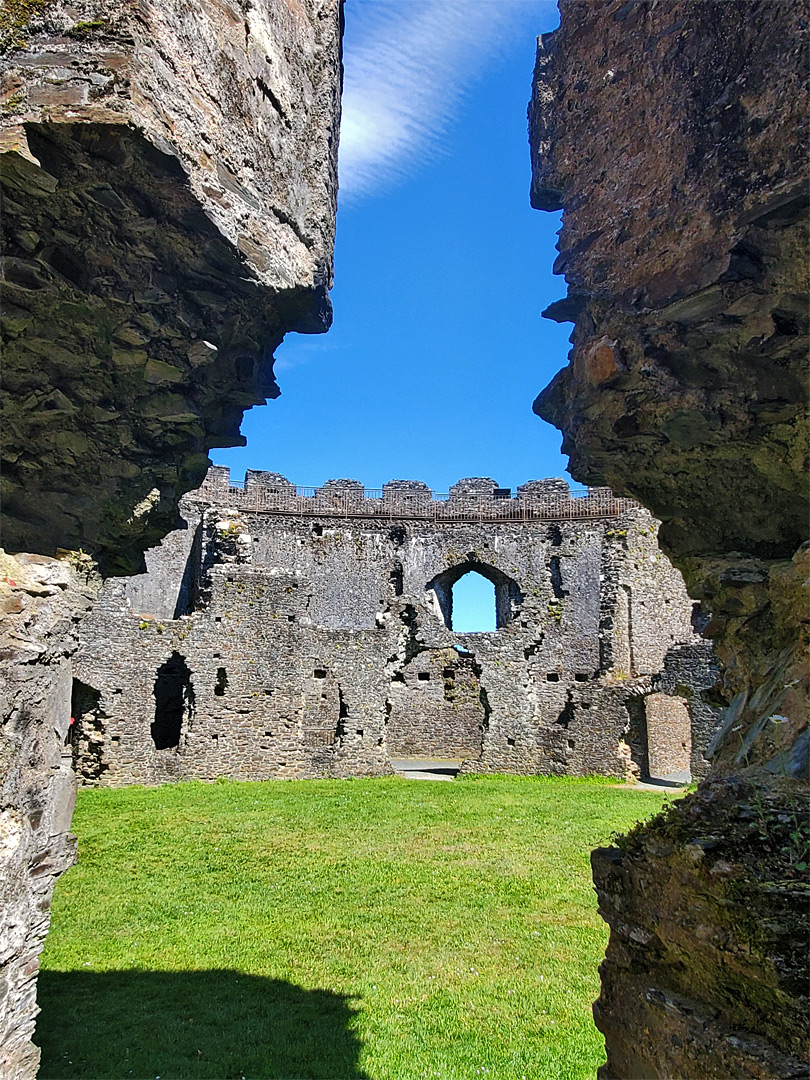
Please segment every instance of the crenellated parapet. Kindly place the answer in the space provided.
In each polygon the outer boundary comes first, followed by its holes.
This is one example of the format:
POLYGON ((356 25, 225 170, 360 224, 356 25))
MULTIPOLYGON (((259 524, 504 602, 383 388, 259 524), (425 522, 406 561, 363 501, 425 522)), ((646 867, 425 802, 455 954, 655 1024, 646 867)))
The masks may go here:
POLYGON ((632 500, 616 497, 609 488, 571 489, 563 478, 533 480, 519 486, 514 494, 490 478, 464 478, 452 485, 448 493, 436 493, 422 481, 391 480, 378 489, 365 488, 360 481, 349 479, 330 479, 319 487, 296 486, 278 473, 248 469, 244 483, 232 483, 228 467, 211 467, 202 486, 185 497, 195 503, 247 511, 312 516, 380 517, 437 520, 574 520, 582 518, 613 518, 639 505, 632 500))

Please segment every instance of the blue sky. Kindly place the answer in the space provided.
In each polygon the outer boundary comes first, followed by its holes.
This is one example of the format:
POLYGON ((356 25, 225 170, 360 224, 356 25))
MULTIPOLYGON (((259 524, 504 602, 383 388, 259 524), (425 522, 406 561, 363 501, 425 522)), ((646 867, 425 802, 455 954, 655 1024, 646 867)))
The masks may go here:
POLYGON ((537 212, 529 206, 530 163, 526 120, 537 34, 552 29, 559 20, 555 4, 538 0, 349 0, 346 7, 344 119, 341 138, 339 214, 335 260, 334 325, 326 336, 289 335, 275 355, 282 397, 248 413, 242 427, 248 447, 213 451, 215 464, 229 465, 236 480, 249 468, 272 469, 300 485, 320 484, 330 477, 351 477, 375 488, 394 478, 420 479, 439 492, 463 476, 491 476, 504 487, 565 471, 558 432, 532 414, 532 400, 566 360, 568 328, 539 318, 543 307, 564 294, 564 281, 551 275, 559 216, 537 212))

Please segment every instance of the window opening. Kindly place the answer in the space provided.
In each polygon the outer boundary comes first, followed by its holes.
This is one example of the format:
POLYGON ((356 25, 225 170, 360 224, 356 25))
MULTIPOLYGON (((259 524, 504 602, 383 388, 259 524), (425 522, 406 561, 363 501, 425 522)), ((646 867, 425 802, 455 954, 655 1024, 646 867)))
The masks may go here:
POLYGON ((451 628, 455 633, 485 633, 494 632, 497 627, 495 586, 491 581, 475 571, 470 570, 459 579, 452 587, 451 628))
POLYGON ((224 696, 228 683, 226 671, 225 667, 219 667, 217 670, 216 680, 214 688, 214 694, 217 696, 224 696))
MULTIPOLYGON (((457 633, 489 633, 509 625, 519 611, 523 598, 518 584, 498 568, 480 561, 472 552, 465 562, 448 568, 428 582, 426 588, 433 593, 434 612, 443 619, 446 626, 457 633)), ((465 654, 455 646, 460 656, 465 654)))
POLYGON ((396 561, 394 565, 394 569, 389 573, 389 580, 393 588, 395 596, 399 596, 403 595, 404 589, 404 572, 402 562, 396 561))
POLYGON ((549 564, 552 588, 555 599, 562 599, 569 595, 569 590, 564 587, 562 575, 560 558, 557 556, 552 556, 549 564))

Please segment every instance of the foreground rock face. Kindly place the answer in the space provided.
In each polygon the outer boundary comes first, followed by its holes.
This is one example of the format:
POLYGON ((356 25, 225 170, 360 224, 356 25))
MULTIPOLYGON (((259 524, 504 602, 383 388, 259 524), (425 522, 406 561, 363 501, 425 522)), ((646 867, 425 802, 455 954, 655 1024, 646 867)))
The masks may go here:
POLYGON ((591 859, 602 914, 612 928, 600 997, 593 1008, 596 1022, 607 1038, 609 1060, 601 1075, 643 1080, 652 1077, 802 1077, 807 1075, 807 893, 797 869, 806 841, 806 812, 791 784, 778 779, 765 788, 753 778, 714 778, 651 824, 622 839, 618 848, 596 850, 591 859))
POLYGON ((6 1078, 34 1076, 40 1053, 31 1041, 36 1014, 36 979, 41 951, 49 923, 51 897, 56 878, 75 861, 76 840, 68 832, 75 799, 75 783, 70 745, 66 745, 71 716, 72 672, 71 657, 77 646, 77 621, 87 613, 100 584, 89 560, 60 561, 37 555, 9 556, 0 551, 0 699, 3 705, 3 724, 0 745, 0 954, 0 1075, 6 1078))
POLYGON ((2 702, 0 840, 0 1041, 0 1074, 17 1078, 34 1076, 39 1053, 30 1041, 35 1015, 35 979, 54 879, 73 859, 75 840, 68 834, 74 779, 65 741, 72 711, 83 705, 82 688, 73 677, 74 628, 95 591, 81 551, 72 564, 52 560, 59 548, 89 551, 106 573, 133 573, 143 568, 142 552, 176 526, 178 498, 203 480, 209 447, 238 444, 242 411, 278 393, 272 376, 273 351, 287 331, 320 332, 329 325, 339 108, 341 16, 338 0, 206 0, 191 4, 183 0, 29 0, 3 4, 0 13, 0 173, 3 201, 3 369, 2 464, 3 542, 9 550, 40 553, 3 562, 0 607, 2 702))
POLYGON ((9 396, 3 420, 3 492, 6 547, 43 551, 83 547, 116 572, 140 569, 142 547, 155 543, 174 525, 177 498, 203 480, 210 447, 239 444, 242 411, 278 393, 272 374, 272 352, 287 331, 322 332, 329 325, 339 103, 340 29, 337 0, 191 5, 179 0, 141 3, 105 2, 25 4, 26 16, 4 15, 6 55, 0 80, 4 264, 4 388, 9 396))
POLYGON ((807 413, 806 42, 800 5, 752 2, 586 3, 561 0, 561 29, 540 41, 530 113, 535 207, 565 210, 557 267, 569 284, 568 295, 545 314, 574 322, 570 363, 534 403, 537 413, 563 429, 575 478, 637 497, 661 519, 660 541, 711 618, 707 628, 724 669, 725 725, 713 744, 715 779, 621 848, 594 854, 594 876, 611 934, 596 1017, 607 1038, 608 1062, 601 1075, 628 1077, 798 1076, 808 1051, 806 951, 785 960, 789 940, 807 941, 805 876, 808 841, 806 804, 808 684, 807 413), (734 841, 750 832, 757 828, 756 859, 734 841), (747 932, 753 910, 761 921, 757 932, 747 932))

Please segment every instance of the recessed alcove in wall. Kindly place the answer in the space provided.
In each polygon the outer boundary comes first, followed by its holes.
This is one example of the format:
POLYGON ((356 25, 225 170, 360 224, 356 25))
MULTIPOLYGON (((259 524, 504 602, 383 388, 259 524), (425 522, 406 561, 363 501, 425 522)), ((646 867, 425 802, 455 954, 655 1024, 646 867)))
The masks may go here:
POLYGON ((462 564, 449 568, 431 580, 427 586, 427 592, 433 594, 434 608, 449 628, 458 633, 492 632, 508 625, 516 615, 523 597, 517 583, 497 568, 471 558, 462 564))
POLYGON ((160 750, 179 746, 183 721, 188 719, 193 715, 195 698, 191 678, 191 671, 188 667, 185 658, 174 650, 169 659, 157 669, 153 690, 155 705, 154 721, 150 729, 155 748, 160 750))
POLYGON ((664 782, 673 781, 681 783, 691 780, 691 764, 692 742, 691 718, 687 701, 677 696, 654 693, 643 697, 629 699, 626 704, 629 720, 625 739, 630 748, 632 759, 639 769, 639 778, 643 781, 656 780, 664 782))
POLYGON ((101 706, 101 691, 74 677, 72 685, 71 706, 71 719, 66 738, 66 743, 72 745, 74 769, 84 783, 96 784, 108 767, 103 754, 107 717, 101 706))

